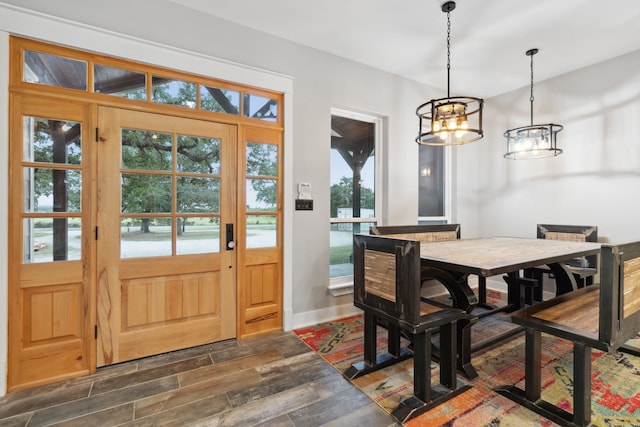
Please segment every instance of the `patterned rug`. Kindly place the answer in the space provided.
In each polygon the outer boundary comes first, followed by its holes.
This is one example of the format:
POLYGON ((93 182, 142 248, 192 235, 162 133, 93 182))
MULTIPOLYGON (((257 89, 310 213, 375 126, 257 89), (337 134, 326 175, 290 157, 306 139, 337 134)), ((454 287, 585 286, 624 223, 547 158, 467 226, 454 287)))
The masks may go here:
MULTIPOLYGON (((405 425, 409 427, 428 426, 554 426, 554 423, 494 392, 493 387, 506 384, 513 384, 524 389, 524 333, 519 333, 510 339, 474 354, 472 361, 479 375, 474 381, 465 380, 474 386, 467 391, 420 416, 408 421, 405 425)), ((640 426, 640 358, 621 353, 608 354, 593 349, 592 354, 592 425, 604 427, 614 426, 627 427, 640 426)), ((293 331, 309 346, 341 373, 352 364, 362 360, 363 318, 359 315, 293 331)), ((543 398, 572 412, 572 343, 543 334, 542 374, 543 398)), ((413 359, 400 363, 355 379, 353 383, 379 405, 389 413, 398 405, 399 401, 413 393, 413 359)), ((495 330, 499 321, 492 316, 480 321, 474 328, 474 339, 495 330)), ((386 349, 386 330, 378 327, 378 349, 386 349)), ((629 343, 640 348, 640 336, 629 343)), ((439 375, 438 366, 433 364, 432 375, 439 375)), ((510 323, 499 327, 509 327, 510 323)), ((503 317, 503 323, 509 322, 503 317)))

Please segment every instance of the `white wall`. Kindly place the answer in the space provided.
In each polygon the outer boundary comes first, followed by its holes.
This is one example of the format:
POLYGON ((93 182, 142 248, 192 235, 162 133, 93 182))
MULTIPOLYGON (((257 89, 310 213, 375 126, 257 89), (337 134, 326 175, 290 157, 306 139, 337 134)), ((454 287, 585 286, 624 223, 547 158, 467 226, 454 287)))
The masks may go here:
POLYGON ((527 160, 507 160, 502 157, 506 149, 505 139, 502 135, 507 129, 530 124, 529 87, 487 100, 485 115, 487 132, 483 141, 458 149, 458 172, 457 213, 467 237, 476 236, 505 235, 535 237, 537 223, 597 225, 599 238, 603 241, 621 242, 640 238, 638 215, 640 211, 640 73, 640 50, 618 58, 539 83, 534 85, 534 124, 557 123, 564 125, 564 130, 558 134, 558 146, 565 151, 559 157, 527 160))

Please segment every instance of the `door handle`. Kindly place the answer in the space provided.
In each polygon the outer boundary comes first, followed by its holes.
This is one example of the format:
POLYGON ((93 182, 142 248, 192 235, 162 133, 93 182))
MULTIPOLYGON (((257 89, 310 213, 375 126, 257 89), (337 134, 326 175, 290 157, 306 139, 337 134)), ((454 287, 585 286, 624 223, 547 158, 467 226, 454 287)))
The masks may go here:
POLYGON ((226 230, 226 250, 233 250, 235 246, 234 235, 234 228, 233 224, 226 224, 225 228, 226 230))

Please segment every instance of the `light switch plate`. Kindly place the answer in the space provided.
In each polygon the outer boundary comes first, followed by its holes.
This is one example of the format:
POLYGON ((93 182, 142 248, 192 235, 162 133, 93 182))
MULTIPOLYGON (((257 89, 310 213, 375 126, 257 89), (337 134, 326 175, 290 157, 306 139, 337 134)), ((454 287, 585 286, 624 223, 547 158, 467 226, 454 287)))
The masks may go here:
POLYGON ((296 199, 295 202, 295 210, 313 210, 313 200, 309 199, 296 199))

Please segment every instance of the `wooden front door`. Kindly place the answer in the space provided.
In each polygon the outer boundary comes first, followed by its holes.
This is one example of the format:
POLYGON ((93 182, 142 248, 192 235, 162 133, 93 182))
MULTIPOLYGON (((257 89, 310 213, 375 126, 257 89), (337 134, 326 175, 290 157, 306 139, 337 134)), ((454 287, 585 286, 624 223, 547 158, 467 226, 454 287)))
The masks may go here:
POLYGON ((233 243, 236 239, 237 132, 236 126, 105 107, 98 108, 97 257, 97 366, 105 365, 187 347, 236 337, 236 250, 233 243))

